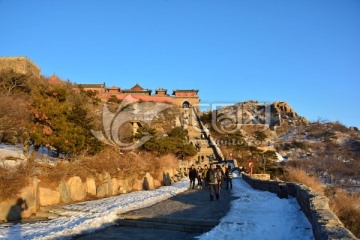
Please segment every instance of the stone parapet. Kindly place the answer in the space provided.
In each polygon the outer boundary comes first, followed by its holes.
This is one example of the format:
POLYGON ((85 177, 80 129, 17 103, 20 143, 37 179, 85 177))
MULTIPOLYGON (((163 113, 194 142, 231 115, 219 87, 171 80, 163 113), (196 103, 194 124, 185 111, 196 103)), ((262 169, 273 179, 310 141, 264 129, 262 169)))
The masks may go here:
POLYGON ((242 174, 243 180, 247 182, 252 188, 260 190, 267 191, 278 194, 279 198, 287 194, 296 198, 302 210, 312 225, 314 237, 318 240, 339 239, 357 239, 342 223, 334 213, 329 209, 329 199, 322 195, 312 192, 310 188, 302 184, 270 180, 264 180, 252 178, 246 174, 242 174), (285 190, 286 194, 283 194, 285 190))

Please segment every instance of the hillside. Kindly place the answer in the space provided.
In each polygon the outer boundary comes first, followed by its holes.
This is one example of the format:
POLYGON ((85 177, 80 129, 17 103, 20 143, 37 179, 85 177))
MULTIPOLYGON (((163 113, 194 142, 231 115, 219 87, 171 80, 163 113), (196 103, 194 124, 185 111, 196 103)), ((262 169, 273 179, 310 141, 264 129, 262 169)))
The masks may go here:
POLYGON ((247 161, 251 158, 255 159, 255 170, 262 171, 264 163, 264 157, 270 171, 274 170, 274 177, 280 173, 275 170, 284 165, 301 165, 314 174, 323 179, 324 183, 346 186, 351 188, 359 185, 360 167, 360 132, 353 128, 348 128, 337 122, 310 122, 304 117, 299 116, 293 108, 286 102, 275 102, 271 104, 263 104, 256 101, 247 101, 224 107, 212 112, 204 112, 201 118, 210 129, 212 134, 218 141, 225 155, 237 159, 240 164, 246 167, 247 161), (272 153, 276 154, 275 158, 272 153))

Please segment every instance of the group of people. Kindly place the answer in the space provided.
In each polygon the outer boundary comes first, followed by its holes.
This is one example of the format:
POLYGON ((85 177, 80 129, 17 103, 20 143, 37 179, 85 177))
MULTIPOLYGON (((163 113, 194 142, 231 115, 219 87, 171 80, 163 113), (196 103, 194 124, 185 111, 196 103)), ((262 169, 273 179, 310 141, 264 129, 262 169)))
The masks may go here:
POLYGON ((209 191, 210 199, 212 202, 215 198, 219 200, 222 187, 224 180, 226 183, 226 189, 232 189, 232 170, 230 165, 225 165, 223 169, 219 164, 210 164, 210 169, 206 164, 203 169, 199 166, 197 170, 192 164, 188 174, 190 181, 190 188, 195 189, 195 182, 197 179, 197 188, 203 188, 209 191))

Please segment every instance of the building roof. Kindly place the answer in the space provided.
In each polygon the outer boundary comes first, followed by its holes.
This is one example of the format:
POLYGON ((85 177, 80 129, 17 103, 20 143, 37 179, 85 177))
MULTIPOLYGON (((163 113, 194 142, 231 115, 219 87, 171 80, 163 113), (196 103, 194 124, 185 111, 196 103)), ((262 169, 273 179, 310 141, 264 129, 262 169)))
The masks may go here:
POLYGON ((173 89, 173 94, 171 95, 175 95, 175 92, 194 92, 198 93, 200 91, 197 89, 191 89, 185 90, 187 89, 175 89, 174 91, 173 89))
POLYGON ((139 84, 137 84, 130 89, 130 90, 137 91, 142 91, 146 89, 142 88, 139 84))
POLYGON ((154 91, 166 91, 168 90, 163 88, 159 88, 154 91))
POLYGON ((102 84, 75 84, 76 87, 89 88, 105 88, 105 84, 104 83, 102 84))
POLYGON ((169 96, 158 96, 138 95, 134 95, 130 94, 126 95, 127 94, 123 94, 121 95, 117 95, 118 99, 123 99, 130 95, 131 95, 132 98, 140 100, 147 102, 154 102, 165 103, 169 103, 174 104, 174 99, 169 96))
POLYGON ((200 90, 196 89, 176 89, 172 91, 176 92, 197 92, 200 90))
POLYGON ((116 89, 117 90, 121 88, 114 86, 111 87, 107 89, 116 89))
POLYGON ((138 84, 137 84, 130 89, 122 89, 121 92, 130 93, 150 93, 153 91, 149 89, 145 89, 143 88, 138 84))

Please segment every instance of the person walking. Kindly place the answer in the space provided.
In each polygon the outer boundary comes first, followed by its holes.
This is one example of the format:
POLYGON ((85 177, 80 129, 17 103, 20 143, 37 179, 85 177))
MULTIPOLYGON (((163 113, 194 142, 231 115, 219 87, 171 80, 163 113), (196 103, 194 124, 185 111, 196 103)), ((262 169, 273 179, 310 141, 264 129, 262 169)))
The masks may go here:
POLYGON ((198 175, 197 170, 196 170, 194 165, 192 164, 190 169, 189 171, 190 187, 190 188, 194 189, 195 185, 195 179, 196 179, 198 175))
POLYGON ((209 168, 206 175, 206 181, 209 187, 210 202, 214 200, 214 194, 216 197, 216 199, 219 199, 218 185, 217 174, 214 163, 213 165, 212 163, 210 166, 210 170, 209 168))
POLYGON ((220 195, 222 187, 222 185, 225 173, 223 171, 220 165, 216 165, 216 176, 218 184, 218 189, 219 195, 220 195))
POLYGON ((206 189, 208 185, 206 180, 207 170, 208 172, 208 167, 209 166, 205 165, 203 170, 202 171, 201 175, 203 182, 202 180, 203 186, 203 188, 206 189))
POLYGON ((197 179, 198 183, 197 184, 197 188, 200 189, 202 188, 202 172, 203 170, 200 165, 197 170, 197 179))
POLYGON ((229 189, 229 186, 231 190, 232 188, 232 170, 230 165, 228 165, 226 169, 225 175, 226 179, 226 189, 229 189))

